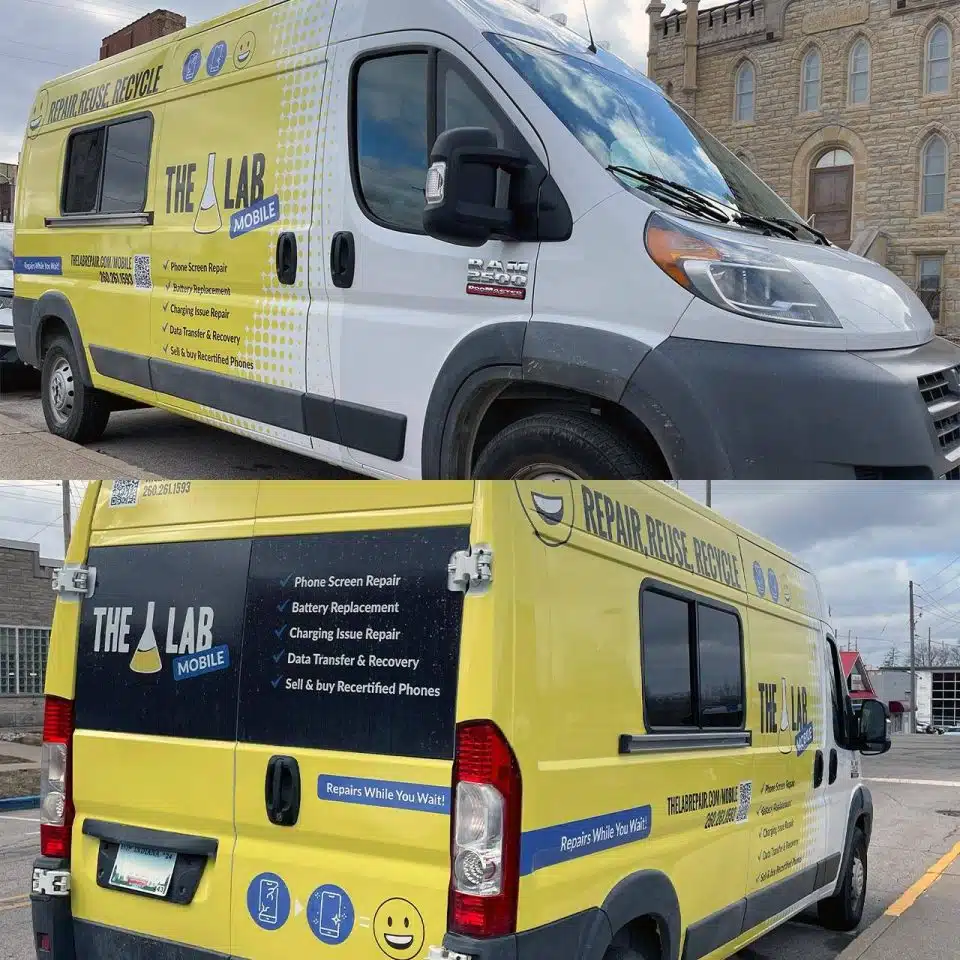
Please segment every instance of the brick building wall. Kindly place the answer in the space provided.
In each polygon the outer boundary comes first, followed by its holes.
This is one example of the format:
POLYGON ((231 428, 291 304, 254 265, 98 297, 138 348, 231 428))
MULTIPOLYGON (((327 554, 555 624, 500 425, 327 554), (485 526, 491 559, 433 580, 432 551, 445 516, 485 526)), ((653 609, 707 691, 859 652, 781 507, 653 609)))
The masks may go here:
POLYGON ((51 579, 54 562, 40 558, 38 546, 30 544, 0 539, 0 626, 31 626, 49 629, 52 624, 55 600, 51 579))
POLYGON ((184 16, 165 10, 156 10, 106 38, 102 42, 100 54, 101 60, 176 32, 185 28, 187 22, 184 16))
POLYGON ((746 0, 700 9, 695 0, 686 0, 686 10, 664 14, 662 0, 650 2, 650 77, 750 166, 802 216, 810 216, 810 169, 833 147, 848 151, 854 158, 850 249, 886 264, 912 288, 918 289, 920 259, 943 258, 938 332, 960 338, 960 0, 746 0), (944 212, 920 215, 922 150, 934 134, 946 140, 949 156, 944 212), (952 68, 946 94, 926 94, 924 87, 925 45, 932 29, 943 22, 952 34, 952 68), (849 102, 850 50, 863 37, 870 45, 869 101, 863 105, 849 102), (801 112, 801 74, 804 57, 814 46, 820 51, 822 67, 820 110, 801 112), (734 87, 737 70, 748 59, 755 68, 755 113, 751 122, 735 121, 734 87))

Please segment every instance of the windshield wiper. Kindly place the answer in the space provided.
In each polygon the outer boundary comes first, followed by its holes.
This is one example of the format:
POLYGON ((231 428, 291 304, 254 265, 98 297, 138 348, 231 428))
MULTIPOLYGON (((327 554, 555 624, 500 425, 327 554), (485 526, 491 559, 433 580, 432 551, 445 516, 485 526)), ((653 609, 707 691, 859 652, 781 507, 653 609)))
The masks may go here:
POLYGON ((607 171, 628 176, 638 181, 645 189, 672 204, 722 223, 730 223, 730 217, 715 206, 713 199, 693 189, 654 174, 624 165, 608 165, 607 171))
POLYGON ((793 240, 798 240, 796 229, 789 221, 779 218, 767 218, 757 215, 740 211, 732 213, 732 219, 735 223, 745 226, 749 226, 761 229, 770 234, 775 233, 793 240))
POLYGON ((771 217, 770 221, 781 224, 790 229, 799 228, 806 230, 815 237, 820 245, 830 245, 829 239, 826 235, 809 224, 805 222, 792 221, 785 218, 771 217))

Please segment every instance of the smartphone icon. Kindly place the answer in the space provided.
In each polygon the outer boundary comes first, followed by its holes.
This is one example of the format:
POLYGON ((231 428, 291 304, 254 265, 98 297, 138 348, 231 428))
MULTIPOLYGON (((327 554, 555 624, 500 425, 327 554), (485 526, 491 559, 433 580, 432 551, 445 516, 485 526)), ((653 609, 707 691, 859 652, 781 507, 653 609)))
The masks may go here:
POLYGON ((339 939, 342 919, 341 913, 342 903, 342 898, 339 893, 324 891, 321 896, 319 923, 319 930, 322 935, 339 939))
POLYGON ((259 889, 259 899, 258 916, 261 923, 268 925, 277 925, 279 918, 279 884, 276 880, 261 879, 259 889))

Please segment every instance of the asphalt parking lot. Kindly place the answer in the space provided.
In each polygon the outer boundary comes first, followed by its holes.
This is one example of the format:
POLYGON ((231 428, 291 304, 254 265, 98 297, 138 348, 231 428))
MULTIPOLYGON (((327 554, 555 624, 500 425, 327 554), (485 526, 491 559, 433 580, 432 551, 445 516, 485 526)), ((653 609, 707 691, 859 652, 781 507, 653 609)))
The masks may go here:
MULTIPOLYGON (((869 925, 934 862, 960 840, 960 737, 919 737, 897 738, 889 755, 864 759, 864 775, 874 797, 875 823, 869 857, 868 893, 862 928, 869 925)), ((38 814, 34 811, 0 813, 0 960, 34 960, 27 895, 32 858, 37 852, 39 831, 38 814)), ((826 931, 817 926, 814 914, 786 924, 739 954, 740 960, 833 960, 855 937, 826 931)))
MULTIPOLYGON (((335 479, 350 478, 354 475, 306 456, 284 450, 156 409, 145 409, 112 413, 104 438, 88 447, 149 473, 169 479, 335 479)), ((15 378, 5 379, 0 395, 0 413, 36 430, 46 431, 40 400, 39 385, 35 376, 19 371, 15 378)))

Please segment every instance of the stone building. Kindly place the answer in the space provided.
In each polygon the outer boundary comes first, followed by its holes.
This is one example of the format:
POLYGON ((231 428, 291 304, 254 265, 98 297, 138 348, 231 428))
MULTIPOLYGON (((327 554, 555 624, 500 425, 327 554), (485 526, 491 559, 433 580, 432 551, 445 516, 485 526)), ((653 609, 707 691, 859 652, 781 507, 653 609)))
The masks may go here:
POLYGON ((673 98, 746 162, 798 212, 842 246, 885 264, 919 293, 945 335, 960 336, 960 0, 739 0, 717 5, 685 0, 685 10, 667 10, 662 0, 652 0, 647 9, 650 20, 649 75, 673 98))
POLYGON ((2 697, 17 696, 28 697, 42 694, 49 641, 56 596, 52 588, 53 561, 41 559, 38 545, 0 539, 0 668, 0 726, 4 725, 3 718, 5 707, 2 697))

